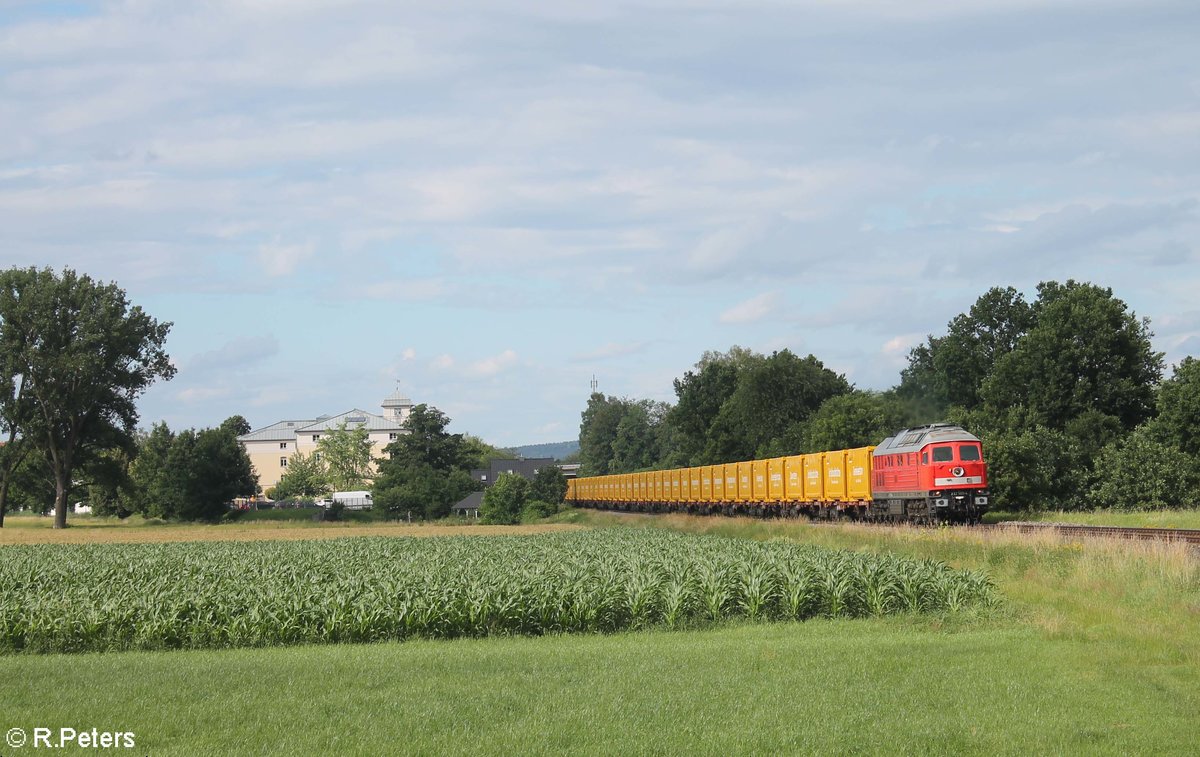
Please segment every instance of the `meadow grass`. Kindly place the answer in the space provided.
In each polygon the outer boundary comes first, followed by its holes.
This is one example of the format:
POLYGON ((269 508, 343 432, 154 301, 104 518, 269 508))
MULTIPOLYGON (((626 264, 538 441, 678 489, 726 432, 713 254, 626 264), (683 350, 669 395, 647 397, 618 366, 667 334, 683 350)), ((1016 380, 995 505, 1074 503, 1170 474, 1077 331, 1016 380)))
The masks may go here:
POLYGON ((1107 510, 1085 511, 996 512, 987 514, 986 522, 993 523, 1012 521, 1047 522, 1088 525, 1192 529, 1200 529, 1200 509, 1173 509, 1154 511, 1127 511, 1107 510))

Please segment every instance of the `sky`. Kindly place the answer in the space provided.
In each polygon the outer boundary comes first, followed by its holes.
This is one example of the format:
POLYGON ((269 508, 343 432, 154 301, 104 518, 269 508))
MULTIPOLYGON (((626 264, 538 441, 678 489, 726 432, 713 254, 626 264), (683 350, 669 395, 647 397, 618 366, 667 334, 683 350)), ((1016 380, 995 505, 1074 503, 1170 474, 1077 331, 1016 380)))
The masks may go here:
POLYGON ((378 406, 395 388, 450 415, 452 428, 503 446, 575 439, 593 374, 606 394, 671 401, 673 383, 707 351, 742 346, 815 355, 864 390, 895 385, 908 351, 994 286, 1014 286, 1033 298, 1038 281, 1076 279, 1109 287, 1150 325, 1169 365, 1200 350, 1200 4, 1186 1, 1026 0, 739 0, 372 2, 308 0, 64 2, 0 1, 0 266, 67 266, 120 286, 153 317, 173 324, 167 346, 179 373, 141 397, 141 424, 204 427, 240 413, 254 426, 378 406))

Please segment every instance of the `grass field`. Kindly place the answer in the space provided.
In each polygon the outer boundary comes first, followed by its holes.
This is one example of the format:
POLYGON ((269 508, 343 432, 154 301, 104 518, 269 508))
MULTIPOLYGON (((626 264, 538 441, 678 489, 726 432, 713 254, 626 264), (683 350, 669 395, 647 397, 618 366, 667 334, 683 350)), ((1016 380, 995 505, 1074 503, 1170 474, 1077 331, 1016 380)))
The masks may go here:
POLYGON ((1110 526, 1200 529, 1200 510, 1188 509, 1188 510, 1141 511, 1133 512, 1104 510, 1085 512, 1063 511, 1048 511, 1032 513, 1017 513, 1001 512, 988 514, 987 522, 1019 521, 1031 521, 1110 526))
POLYGON ((105 728, 135 732, 138 752, 160 755, 229 754, 780 754, 1193 754, 1200 737, 1195 680, 1178 660, 1154 655, 1134 659, 1117 643, 1047 637, 1031 627, 944 628, 933 622, 870 620, 743 626, 704 632, 665 632, 236 651, 21 657, 5 659, 0 698, 5 704, 0 727, 105 728))
POLYGON ((392 521, 323 523, 291 520, 252 520, 214 525, 169 523, 137 517, 124 520, 85 516, 72 516, 67 529, 54 530, 52 518, 26 515, 8 515, 0 532, 0 545, 19 544, 151 543, 156 542, 201 541, 303 540, 364 536, 416 536, 533 534, 575 530, 581 526, 564 523, 544 523, 515 526, 487 526, 449 521, 426 525, 392 521))
POLYGON ((558 517, 564 524, 650 526, 755 539, 778 538, 942 560, 956 566, 988 571, 1008 601, 1000 614, 946 619, 928 616, 728 626, 714 630, 297 647, 252 650, 0 656, 0 732, 15 727, 104 728, 137 732, 137 754, 306 753, 540 753, 1195 754, 1200 730, 1200 561, 1185 546, 981 533, 957 529, 879 529, 726 519, 618 516, 571 512, 558 517))

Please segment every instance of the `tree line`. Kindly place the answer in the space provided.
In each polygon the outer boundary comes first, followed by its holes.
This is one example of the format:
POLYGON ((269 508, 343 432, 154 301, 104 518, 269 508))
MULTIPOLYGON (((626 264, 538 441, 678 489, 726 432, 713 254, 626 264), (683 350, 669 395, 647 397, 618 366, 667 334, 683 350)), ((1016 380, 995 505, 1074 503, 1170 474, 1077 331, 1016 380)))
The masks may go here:
POLYGON ((881 392, 858 390, 812 355, 801 358, 785 349, 766 356, 735 346, 727 352, 706 352, 692 369, 674 381, 675 404, 592 394, 580 422, 580 458, 585 476, 719 463, 877 444, 902 427, 942 421, 957 422, 983 439, 991 473, 991 487, 999 506, 1013 508, 1163 507, 1200 505, 1200 435, 1200 362, 1187 357, 1163 380, 1163 355, 1152 348, 1149 321, 1137 317, 1110 289, 1083 282, 1042 282, 1032 303, 1013 287, 988 289, 968 310, 949 321, 944 335, 932 336, 912 350, 896 386, 881 392))

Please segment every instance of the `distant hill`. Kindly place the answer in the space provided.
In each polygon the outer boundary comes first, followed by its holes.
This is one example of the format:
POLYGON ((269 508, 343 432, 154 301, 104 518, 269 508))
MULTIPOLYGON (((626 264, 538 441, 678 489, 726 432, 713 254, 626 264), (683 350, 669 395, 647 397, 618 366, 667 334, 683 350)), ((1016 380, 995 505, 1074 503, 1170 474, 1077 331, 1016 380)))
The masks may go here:
POLYGON ((515 453, 524 458, 543 458, 548 457, 561 460, 579 451, 579 444, 577 440, 563 442, 528 445, 511 448, 515 453))

